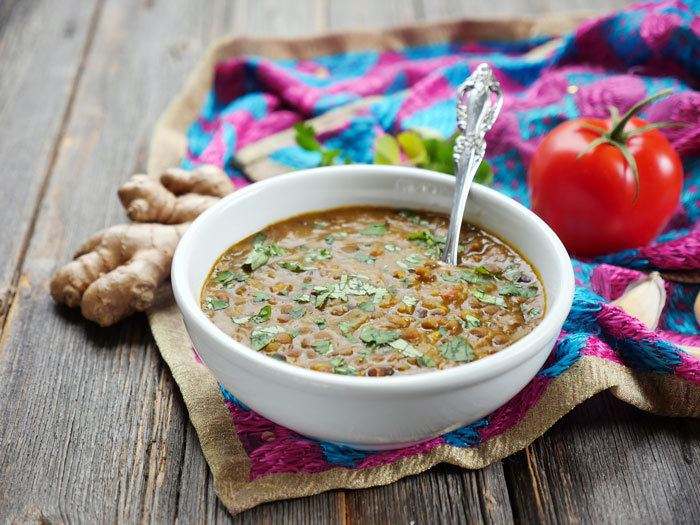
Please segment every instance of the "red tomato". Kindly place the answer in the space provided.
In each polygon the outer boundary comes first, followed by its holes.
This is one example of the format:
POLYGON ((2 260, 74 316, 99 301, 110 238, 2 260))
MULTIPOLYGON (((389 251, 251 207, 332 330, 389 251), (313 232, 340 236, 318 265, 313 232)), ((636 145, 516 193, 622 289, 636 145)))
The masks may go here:
MULTIPOLYGON (((674 213, 678 205, 682 189, 683 173, 679 156, 667 139, 656 129, 641 132, 626 139, 627 149, 636 161, 639 181, 637 199, 635 195, 637 186, 632 168, 618 148, 608 143, 599 144, 577 159, 578 155, 593 141, 601 137, 601 133, 584 126, 582 122, 610 131, 612 119, 578 119, 562 123, 548 134, 535 151, 528 173, 528 185, 533 209, 560 237, 570 254, 586 257, 592 257, 646 245, 659 235, 674 213)), ((649 124, 644 120, 633 116, 624 128, 626 133, 649 124)))

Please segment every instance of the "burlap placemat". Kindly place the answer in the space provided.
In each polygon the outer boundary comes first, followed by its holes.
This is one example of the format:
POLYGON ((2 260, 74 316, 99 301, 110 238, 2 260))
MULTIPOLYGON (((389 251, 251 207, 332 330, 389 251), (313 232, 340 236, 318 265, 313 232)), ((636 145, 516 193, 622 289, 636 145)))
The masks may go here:
MULTIPOLYGON (((570 318, 548 362, 523 392, 499 410, 480 421, 449 434, 403 450, 372 454, 326 444, 301 437, 251 412, 221 388, 195 355, 168 286, 163 287, 148 317, 158 347, 179 386, 213 476, 216 493, 232 512, 244 510, 263 502, 315 494, 335 488, 361 488, 385 484, 445 462, 468 468, 481 468, 527 446, 576 405, 603 390, 610 389, 615 396, 642 409, 663 415, 700 417, 700 362, 667 341, 700 345, 700 337, 686 331, 672 332, 673 324, 688 323, 687 302, 698 289, 680 284, 669 285, 670 309, 664 329, 653 332, 606 303, 640 273, 620 267, 645 268, 655 266, 673 271, 700 268, 700 251, 695 238, 674 236, 669 243, 622 255, 611 261, 622 266, 575 262, 578 290, 570 318), (681 252, 681 263, 673 257, 681 252)), ((303 61, 320 56, 369 51, 380 53, 443 42, 488 41, 513 41, 568 31, 578 26, 581 17, 541 17, 535 20, 464 21, 410 26, 379 33, 357 32, 294 40, 225 38, 212 46, 157 125, 149 153, 148 174, 156 176, 170 166, 196 161, 187 139, 193 123, 197 121, 214 84, 216 65, 236 57, 255 55, 269 59, 303 61)), ((290 132, 281 131, 236 151, 233 165, 244 168, 254 180, 292 169, 273 159, 275 151, 292 144, 290 132)), ((316 125, 329 130, 369 108, 376 100, 367 96, 317 116, 316 125)), ((595 24, 586 23, 568 41, 543 40, 536 52, 548 56, 552 50, 586 37, 595 24)))

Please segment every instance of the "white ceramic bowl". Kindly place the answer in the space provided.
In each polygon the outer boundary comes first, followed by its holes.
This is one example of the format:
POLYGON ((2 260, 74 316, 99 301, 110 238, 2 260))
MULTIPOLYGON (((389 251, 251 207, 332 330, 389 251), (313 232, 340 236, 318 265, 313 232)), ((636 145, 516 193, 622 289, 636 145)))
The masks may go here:
POLYGON ((172 281, 175 297, 197 353, 221 384, 250 408, 277 423, 311 437, 368 449, 390 449, 417 442, 449 431, 480 418, 507 402, 533 378, 551 351, 572 303, 574 284, 571 262, 563 245, 549 227, 525 207, 487 187, 475 184, 468 199, 466 220, 497 234, 515 247, 539 270, 546 293, 547 309, 541 324, 527 336, 496 354, 450 369, 397 377, 353 377, 322 373, 283 363, 256 352, 221 332, 200 310, 199 299, 203 285, 215 261, 230 246, 273 223, 304 213, 352 205, 373 205, 450 213, 455 178, 425 170, 404 167, 359 165, 305 170, 260 182, 228 196, 197 218, 179 242, 172 265, 172 281))

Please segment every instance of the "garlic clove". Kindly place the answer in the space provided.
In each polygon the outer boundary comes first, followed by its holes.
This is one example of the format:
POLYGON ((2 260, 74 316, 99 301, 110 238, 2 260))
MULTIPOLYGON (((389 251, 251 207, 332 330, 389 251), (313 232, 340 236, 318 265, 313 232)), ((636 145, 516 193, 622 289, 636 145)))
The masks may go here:
MULTIPOLYGON (((667 297, 664 285, 664 281, 660 276, 658 272, 652 272, 651 274, 629 284, 623 295, 611 303, 611 304, 620 308, 628 314, 638 319, 651 330, 655 330, 658 325, 660 317, 666 302, 667 297)), ((698 304, 696 301, 696 316, 698 311, 698 304)))

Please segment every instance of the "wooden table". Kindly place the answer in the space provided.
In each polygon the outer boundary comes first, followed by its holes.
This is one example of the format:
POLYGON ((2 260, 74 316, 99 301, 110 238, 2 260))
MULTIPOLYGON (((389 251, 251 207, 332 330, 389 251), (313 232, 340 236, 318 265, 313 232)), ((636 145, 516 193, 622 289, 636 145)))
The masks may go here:
POLYGON ((96 230, 126 220, 115 191, 133 172, 143 170, 151 131, 156 120, 210 42, 223 33, 301 35, 333 29, 380 27, 417 20, 452 17, 517 15, 613 7, 610 2, 528 0, 500 2, 332 0, 188 2, 184 0, 6 0, 0 4, 0 225, 0 522, 212 522, 216 521, 406 523, 483 521, 496 522, 700 522, 700 422, 653 416, 624 404, 604 393, 579 406, 527 449, 478 472, 443 465, 385 487, 354 491, 339 490, 309 498, 267 504, 232 518, 214 494, 211 477, 176 384, 157 351, 143 314, 104 330, 83 320, 79 312, 55 305, 47 294, 50 275, 96 230))

